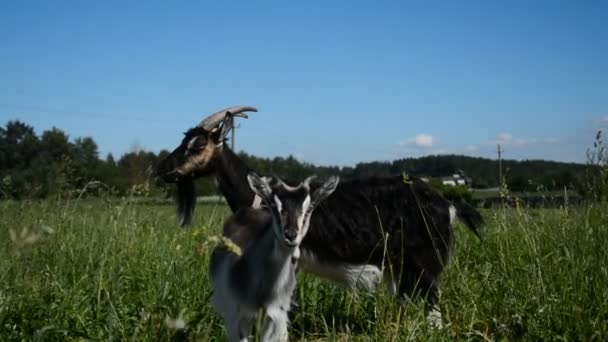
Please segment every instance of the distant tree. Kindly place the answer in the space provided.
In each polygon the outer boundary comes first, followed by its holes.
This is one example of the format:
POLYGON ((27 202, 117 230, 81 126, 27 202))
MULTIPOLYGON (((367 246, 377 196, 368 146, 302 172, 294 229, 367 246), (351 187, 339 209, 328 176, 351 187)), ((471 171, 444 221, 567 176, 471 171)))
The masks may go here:
POLYGON ((115 166, 116 164, 115 160, 112 154, 113 153, 108 153, 106 157, 105 161, 107 164, 115 166))
MULTIPOLYGON (((157 154, 144 151, 136 144, 131 152, 117 158, 110 154, 100 160, 97 145, 92 137, 78 137, 72 143, 67 134, 57 128, 45 131, 39 138, 31 126, 19 121, 9 121, 4 127, 0 127, 0 180, 8 180, 0 196, 25 197, 43 197, 57 194, 68 195, 81 187, 90 180, 100 180, 115 190, 116 194, 125 194, 135 185, 145 184, 153 194, 171 195, 175 187, 154 177, 153 171, 159 160, 165 158, 170 152, 165 150, 157 154)), ((456 155, 429 156, 418 158, 407 158, 390 161, 362 162, 353 167, 319 166, 304 162, 291 155, 286 157, 260 158, 241 151, 239 155, 249 167, 264 175, 277 175, 289 180, 301 179, 314 173, 321 177, 336 173, 344 178, 397 175, 405 173, 416 176, 437 177, 450 175, 461 170, 472 179, 474 187, 492 187, 498 185, 497 173, 498 167, 496 160, 456 155)), ((601 148, 597 146, 590 157, 593 168, 580 164, 564 163, 535 160, 520 161, 504 160, 502 165, 507 172, 507 183, 512 190, 534 190, 538 187, 551 190, 576 187, 586 193, 591 193, 587 175, 594 174, 593 186, 599 186, 601 161, 608 159, 601 148)), ((216 190, 209 178, 202 178, 196 182, 198 195, 216 194, 216 190)))
POLYGON ((5 127, 0 130, 0 171, 4 171, 14 169, 20 169, 28 167, 34 157, 39 153, 40 143, 32 127, 19 121, 9 121, 5 127))
POLYGON ((512 191, 520 192, 529 191, 535 191, 533 183, 531 183, 530 178, 526 177, 522 175, 514 175, 516 176, 507 177, 507 181, 506 181, 508 189, 512 191))
POLYGON ((82 138, 80 137, 75 139, 72 149, 72 155, 76 176, 78 181, 77 185, 80 187, 84 185, 88 181, 100 179, 100 167, 102 162, 99 159, 97 145, 91 137, 86 137, 82 138))
POLYGON ((84 165, 93 165, 99 161, 98 152, 98 147, 94 140, 90 137, 80 137, 75 139, 74 144, 74 156, 75 160, 84 165))
POLYGON ((57 161, 63 158, 67 157, 71 157, 71 148, 68 136, 64 132, 54 126, 51 130, 44 131, 41 137, 41 152, 43 157, 50 161, 57 161))
POLYGON ((357 177, 383 176, 387 176, 391 174, 391 170, 390 163, 386 162, 381 162, 377 161, 375 162, 358 163, 355 167, 354 172, 354 176, 357 177))
POLYGON ((0 179, 5 180, 11 185, 3 191, 3 195, 19 198, 32 193, 36 182, 37 176, 31 171, 40 152, 40 142, 32 127, 19 121, 9 121, 5 127, 0 130, 0 179))
POLYGON ((118 178, 115 180, 117 188, 124 192, 128 190, 132 185, 143 184, 150 180, 151 171, 156 163, 156 157, 154 153, 141 150, 136 152, 130 152, 122 156, 117 163, 118 171, 118 178))
POLYGON ((161 150, 157 156, 157 160, 159 161, 164 159, 171 153, 167 150, 163 149, 164 150, 161 150))
POLYGON ((40 139, 41 143, 40 153, 37 159, 38 166, 34 170, 41 176, 35 177, 40 181, 41 193, 37 194, 39 196, 56 195, 63 196, 68 196, 70 192, 77 188, 80 182, 74 163, 73 146, 69 141, 68 135, 58 128, 54 127, 50 130, 43 131, 40 139), (47 177, 43 177, 40 173, 44 173, 47 177))

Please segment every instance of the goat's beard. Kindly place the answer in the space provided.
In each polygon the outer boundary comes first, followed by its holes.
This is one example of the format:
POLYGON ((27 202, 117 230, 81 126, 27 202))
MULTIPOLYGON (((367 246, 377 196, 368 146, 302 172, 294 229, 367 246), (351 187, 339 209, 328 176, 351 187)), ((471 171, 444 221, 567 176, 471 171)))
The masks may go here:
POLYGON ((196 201, 196 194, 194 182, 194 178, 190 177, 180 177, 177 183, 177 210, 178 224, 182 227, 186 227, 191 224, 195 205, 196 201))

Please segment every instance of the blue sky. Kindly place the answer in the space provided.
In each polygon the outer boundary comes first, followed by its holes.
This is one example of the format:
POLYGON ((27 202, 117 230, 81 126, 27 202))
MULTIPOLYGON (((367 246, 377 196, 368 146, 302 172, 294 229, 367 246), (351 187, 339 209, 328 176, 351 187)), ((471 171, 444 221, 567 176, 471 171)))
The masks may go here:
POLYGON ((116 156, 138 148, 156 151, 175 148, 183 131, 199 122, 205 115, 228 106, 242 104, 258 106, 260 112, 239 123, 236 148, 265 157, 293 155, 302 160, 319 164, 352 165, 358 162, 445 153, 496 157, 496 143, 501 142, 508 159, 546 159, 582 162, 598 128, 608 128, 608 1, 477 1, 473 2, 397 1, 261 1, 166 2, 162 1, 1 1, 0 14, 0 124, 16 118, 32 125, 39 133, 56 125, 72 137, 93 136, 103 157, 109 151, 116 156))

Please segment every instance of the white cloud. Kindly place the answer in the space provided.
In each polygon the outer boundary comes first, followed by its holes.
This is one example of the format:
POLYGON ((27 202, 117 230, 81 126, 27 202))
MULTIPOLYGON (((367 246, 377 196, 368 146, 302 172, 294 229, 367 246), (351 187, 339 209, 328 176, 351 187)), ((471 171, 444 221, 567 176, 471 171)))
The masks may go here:
POLYGON ((474 152, 479 150, 479 147, 475 145, 470 145, 466 146, 466 151, 470 152, 474 152))
POLYGON ((433 136, 427 134, 421 133, 405 141, 400 142, 399 145, 402 146, 411 147, 428 148, 433 146, 434 144, 434 140, 435 140, 433 136))
POLYGON ((433 145, 434 140, 433 136, 426 134, 418 134, 414 139, 415 145, 421 147, 432 147, 433 145))
POLYGON ((529 139, 529 140, 521 138, 517 138, 519 139, 514 139, 512 144, 515 146, 519 146, 520 147, 525 146, 529 144, 534 143, 538 140, 534 139, 529 139))
POLYGON ((508 144, 512 142, 513 141, 513 137, 512 134, 508 133, 499 133, 495 141, 497 143, 504 144, 508 144))
POLYGON ((544 138, 527 138, 515 137, 510 133, 499 133, 496 138, 489 141, 489 145, 494 145, 499 144, 503 146, 518 147, 527 147, 532 145, 545 144, 555 144, 560 141, 556 138, 552 137, 544 138))
POLYGON ((508 145, 515 146, 523 146, 527 144, 529 142, 525 139, 519 138, 514 138, 514 137, 511 133, 503 132, 504 133, 499 133, 496 138, 490 141, 490 144, 496 145, 497 144, 504 145, 504 146, 508 145))

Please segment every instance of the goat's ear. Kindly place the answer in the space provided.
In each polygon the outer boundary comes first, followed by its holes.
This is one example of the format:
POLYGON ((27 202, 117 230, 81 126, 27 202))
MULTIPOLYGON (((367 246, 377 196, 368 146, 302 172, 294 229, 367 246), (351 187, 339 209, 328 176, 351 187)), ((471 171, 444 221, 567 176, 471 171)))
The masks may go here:
POLYGON ((227 112, 227 114, 223 121, 223 122, 220 129, 220 134, 219 139, 223 141, 231 130, 234 129, 234 120, 233 115, 229 112, 227 112))
POLYGON ((248 182, 252 191, 262 198, 264 200, 268 202, 272 200, 271 197, 272 191, 268 183, 265 179, 261 178, 254 172, 249 172, 247 176, 248 182))
POLYGON ((313 207, 316 206, 335 191, 338 185, 340 180, 338 176, 331 176, 325 183, 315 190, 311 197, 311 203, 313 207))

